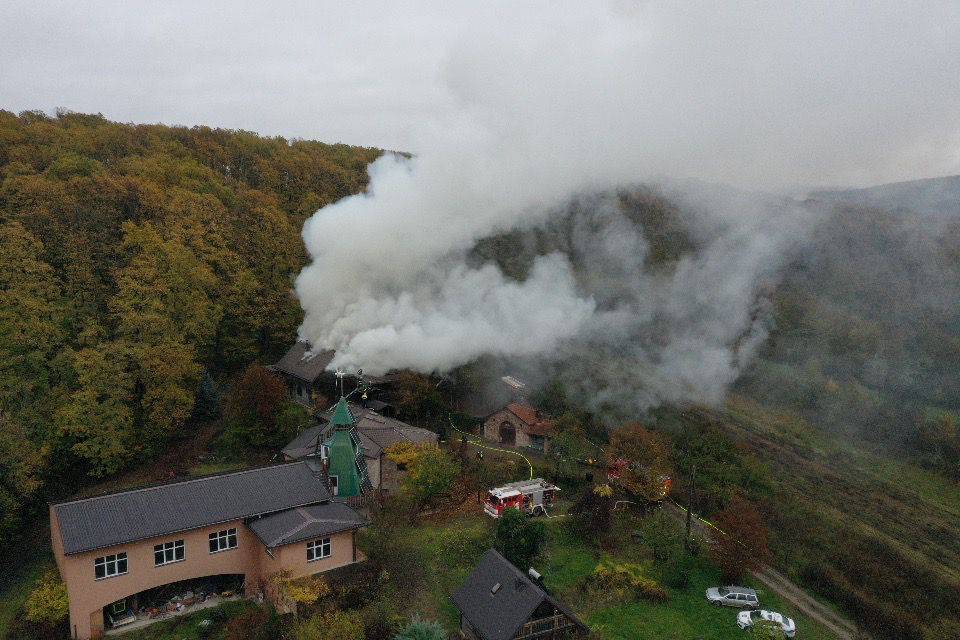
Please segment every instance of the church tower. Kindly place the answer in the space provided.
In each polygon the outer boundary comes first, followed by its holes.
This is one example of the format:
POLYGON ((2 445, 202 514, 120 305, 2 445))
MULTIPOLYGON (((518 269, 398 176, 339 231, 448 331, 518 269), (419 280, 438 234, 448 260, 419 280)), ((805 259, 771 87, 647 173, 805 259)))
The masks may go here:
POLYGON ((356 425, 356 421, 345 398, 341 396, 334 410, 331 420, 332 429, 323 445, 327 448, 327 476, 331 491, 336 497, 349 497, 363 495, 373 490, 368 476, 366 462, 356 425))

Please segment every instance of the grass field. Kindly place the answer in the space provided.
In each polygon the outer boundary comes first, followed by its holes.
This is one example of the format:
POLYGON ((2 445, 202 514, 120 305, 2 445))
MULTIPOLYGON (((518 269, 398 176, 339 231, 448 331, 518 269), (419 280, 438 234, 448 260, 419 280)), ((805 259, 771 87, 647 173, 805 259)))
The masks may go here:
MULTIPOLYGON (((735 624, 736 610, 709 606, 704 597, 705 588, 718 585, 718 573, 703 559, 697 561, 689 587, 681 590, 669 588, 670 598, 665 602, 595 602, 584 595, 583 582, 601 560, 607 558, 634 560, 642 552, 627 541, 615 553, 608 553, 586 546, 567 532, 562 518, 546 520, 548 537, 544 555, 537 567, 543 574, 547 587, 569 604, 600 637, 611 640, 650 638, 661 640, 688 640, 692 638, 707 640, 742 640, 744 634, 735 624)), ((410 610, 438 618, 451 630, 457 627, 458 618, 449 598, 470 571, 480 553, 483 540, 489 540, 493 522, 479 514, 462 514, 446 521, 425 523, 417 527, 414 534, 426 570, 431 577, 425 590, 409 601, 410 610)), ((764 607, 779 611, 796 619, 799 637, 815 640, 833 640, 837 637, 821 626, 791 610, 774 594, 757 587, 764 607)), ((618 526, 626 532, 633 524, 631 517, 621 515, 618 526)), ((658 577, 659 567, 653 565, 651 577, 658 577)))

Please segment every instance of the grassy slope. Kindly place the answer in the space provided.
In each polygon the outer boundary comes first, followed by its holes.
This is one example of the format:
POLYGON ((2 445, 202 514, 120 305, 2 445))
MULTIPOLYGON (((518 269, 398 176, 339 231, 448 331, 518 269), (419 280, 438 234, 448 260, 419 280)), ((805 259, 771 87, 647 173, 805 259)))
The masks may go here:
MULTIPOLYGON (((707 604, 703 595, 705 588, 717 585, 718 575, 705 561, 698 564, 690 586, 683 590, 670 589, 671 599, 664 603, 637 602, 627 603, 606 603, 600 606, 583 598, 580 584, 603 557, 621 557, 632 552, 629 543, 613 556, 605 556, 600 551, 587 547, 567 534, 560 519, 547 521, 549 541, 540 566, 548 587, 569 603, 602 638, 611 640, 645 638, 661 640, 699 638, 706 640, 743 639, 743 633, 735 624, 736 611, 728 608, 718 609, 707 604)), ((421 555, 431 578, 427 589, 417 594, 408 603, 410 611, 418 611, 429 617, 437 617, 450 629, 456 628, 458 617, 448 598, 471 570, 478 550, 465 551, 448 543, 460 537, 458 532, 470 532, 469 538, 476 539, 483 530, 492 528, 492 522, 472 512, 444 522, 425 523, 417 529, 421 555)), ((836 637, 827 630, 802 616, 797 616, 772 593, 760 591, 765 606, 794 616, 802 637, 817 640, 829 640, 836 637)))
POLYGON ((728 402, 725 423, 729 430, 770 465, 780 486, 808 505, 826 521, 839 522, 876 536, 935 572, 960 580, 960 538, 956 534, 957 523, 960 519, 960 487, 939 475, 922 470, 904 462, 861 450, 849 442, 819 434, 812 426, 790 414, 771 412, 739 396, 728 402))

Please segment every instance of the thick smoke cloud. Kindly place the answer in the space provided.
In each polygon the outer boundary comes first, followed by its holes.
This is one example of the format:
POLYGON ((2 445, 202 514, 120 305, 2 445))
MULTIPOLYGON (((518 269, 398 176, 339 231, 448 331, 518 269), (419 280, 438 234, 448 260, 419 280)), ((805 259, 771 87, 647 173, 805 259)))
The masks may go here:
MULTIPOLYGON (((443 78, 457 108, 425 126, 413 159, 388 154, 370 166, 370 190, 322 209, 306 223, 303 234, 312 262, 299 276, 295 288, 307 315, 299 332, 317 348, 335 348, 334 365, 380 373, 397 367, 443 372, 487 354, 529 363, 587 383, 597 404, 625 399, 640 410, 663 400, 717 402, 766 334, 763 289, 810 228, 810 216, 785 200, 676 181, 697 176, 767 189, 797 182, 797 177, 856 176, 858 161, 879 174, 937 136, 960 136, 956 56, 943 59, 929 54, 901 57, 911 45, 960 55, 958 40, 941 37, 944 23, 918 13, 905 21, 891 12, 866 15, 836 6, 796 23, 782 10, 716 11, 706 31, 702 12, 612 4, 603 10, 546 11, 464 30, 448 53, 443 78), (665 196, 681 205, 681 221, 697 249, 665 269, 651 265, 644 231, 618 205, 615 188, 657 182, 665 196), (526 279, 511 279, 492 263, 477 265, 470 255, 478 240, 503 233, 535 231, 560 238, 551 250, 534 252, 526 279), (878 155, 875 136, 884 133, 891 153, 878 155), (869 37, 850 37, 849 28, 868 29, 869 37), (920 110, 928 117, 920 127, 911 116, 920 110), (932 105, 925 100, 937 93, 948 100, 932 105)), ((939 18, 956 18, 948 7, 939 18)))

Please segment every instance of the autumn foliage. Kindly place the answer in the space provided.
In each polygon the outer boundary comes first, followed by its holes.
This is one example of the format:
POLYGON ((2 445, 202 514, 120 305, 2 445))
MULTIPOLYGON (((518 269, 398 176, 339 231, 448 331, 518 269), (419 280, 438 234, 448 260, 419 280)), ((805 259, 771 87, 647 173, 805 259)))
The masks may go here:
POLYGON ((735 496, 724 510, 718 513, 713 520, 715 527, 710 534, 710 555, 713 561, 722 571, 724 579, 732 582, 738 580, 752 571, 757 569, 770 558, 768 543, 769 533, 763 518, 753 503, 739 496, 735 496))
POLYGON ((662 477, 670 474, 670 444, 664 437, 647 429, 639 423, 630 423, 615 430, 611 436, 607 451, 608 463, 617 469, 616 483, 631 493, 650 499, 656 499, 662 491, 662 477))
POLYGON ((117 473, 140 461, 158 458, 173 441, 192 433, 200 382, 212 376, 222 388, 251 361, 272 359, 293 341, 301 310, 290 292, 291 280, 307 260, 299 234, 303 221, 319 207, 361 190, 367 181, 365 166, 379 155, 379 150, 257 136, 253 133, 212 129, 117 124, 96 115, 0 111, 0 420, 0 451, 17 451, 0 466, 0 542, 42 495, 53 499, 59 486, 74 489, 85 481, 117 473))

